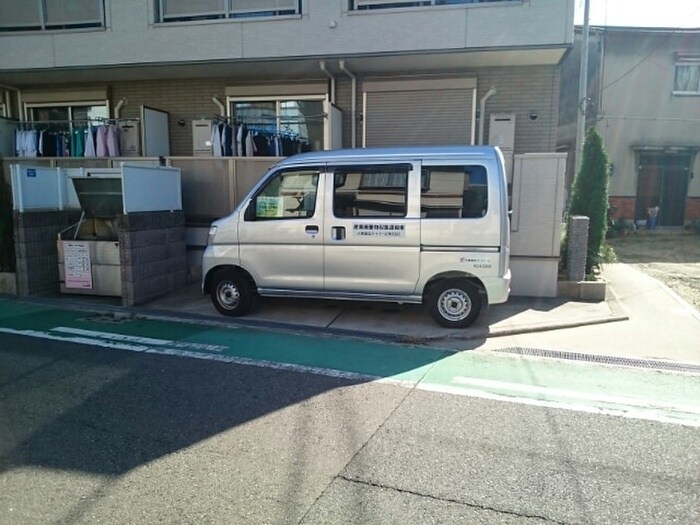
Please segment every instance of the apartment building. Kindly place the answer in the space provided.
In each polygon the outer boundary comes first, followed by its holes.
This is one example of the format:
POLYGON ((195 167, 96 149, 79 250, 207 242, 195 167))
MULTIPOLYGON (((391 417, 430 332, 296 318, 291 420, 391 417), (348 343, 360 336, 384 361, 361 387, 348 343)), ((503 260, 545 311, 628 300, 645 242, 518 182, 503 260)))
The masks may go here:
MULTIPOLYGON (((207 155, 193 121, 227 120, 268 134, 284 134, 302 143, 304 149, 398 145, 467 144, 504 140, 503 147, 516 153, 554 151, 556 144, 557 106, 559 85, 558 64, 573 39, 573 0, 69 0, 26 0, 21 7, 13 0, 0 0, 0 113, 39 128, 52 121, 51 129, 62 129, 114 119, 143 119, 143 107, 159 110, 166 125, 167 154, 175 156, 207 155)), ((280 148, 256 148, 254 155, 280 155, 280 148)), ((130 153, 146 154, 142 129, 141 144, 130 144, 130 153)))
MULTIPOLYGON (((678 227, 700 218, 700 76, 700 29, 593 27, 591 31, 589 57, 588 126, 596 126, 602 137, 611 162, 609 196, 612 216, 617 219, 644 221, 647 217, 647 208, 660 206, 659 226, 678 227)), ((577 29, 575 47, 562 63, 559 149, 574 151, 577 91, 572 87, 578 85, 581 32, 577 29)))

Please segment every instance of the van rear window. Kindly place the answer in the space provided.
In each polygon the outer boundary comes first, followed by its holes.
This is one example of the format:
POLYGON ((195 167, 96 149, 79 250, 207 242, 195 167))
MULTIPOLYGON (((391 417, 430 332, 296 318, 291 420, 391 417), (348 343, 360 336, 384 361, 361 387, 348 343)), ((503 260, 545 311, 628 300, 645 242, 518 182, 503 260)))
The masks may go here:
POLYGON ((421 211, 421 216, 425 218, 479 218, 485 216, 488 210, 488 195, 487 174, 484 166, 474 165, 472 166, 436 166, 424 167, 422 172, 421 211))
POLYGON ((333 206, 335 217, 340 218, 361 217, 368 218, 405 217, 407 213, 407 192, 409 167, 405 165, 393 166, 352 167, 337 169, 334 174, 334 183, 333 206))

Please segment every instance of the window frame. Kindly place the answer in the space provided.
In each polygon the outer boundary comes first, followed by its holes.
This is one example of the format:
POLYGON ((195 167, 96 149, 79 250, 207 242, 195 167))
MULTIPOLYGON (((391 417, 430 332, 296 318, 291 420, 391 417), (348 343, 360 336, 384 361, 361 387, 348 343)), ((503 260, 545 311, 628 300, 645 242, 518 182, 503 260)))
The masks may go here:
POLYGON ((273 9, 255 10, 235 10, 232 3, 236 0, 220 0, 221 9, 219 11, 201 12, 199 13, 195 12, 187 14, 167 16, 165 13, 164 0, 153 0, 154 4, 153 12, 155 17, 155 24, 194 23, 225 21, 230 21, 240 22, 248 20, 258 20, 262 18, 301 17, 302 13, 302 0, 296 0, 296 6, 293 13, 288 10, 277 10, 273 9))
MULTIPOLYGON (((25 121, 30 122, 40 122, 48 125, 53 121, 36 121, 32 118, 28 118, 32 109, 37 108, 67 108, 68 112, 68 117, 67 121, 59 120, 54 121, 58 124, 65 122, 67 130, 73 131, 75 120, 73 117, 73 111, 75 107, 105 106, 107 118, 110 118, 110 107, 109 100, 93 100, 91 101, 50 102, 42 103, 24 103, 24 109, 25 121)), ((100 123, 97 119, 93 121, 88 119, 79 127, 86 127, 89 122, 100 123)))
MULTIPOLYGON (((427 185, 422 182, 420 198, 420 214, 423 219, 434 220, 452 220, 456 219, 463 220, 479 220, 489 214, 489 196, 488 171, 485 165, 477 163, 465 164, 436 164, 422 165, 421 178, 429 183, 427 185), (444 173, 459 173, 463 174, 462 185, 462 191, 460 211, 457 215, 441 214, 439 206, 428 207, 424 200, 430 189, 430 184, 438 180, 440 171, 444 173), (466 198, 467 192, 471 192, 472 196, 481 198, 481 213, 467 213, 466 198), (480 176, 483 180, 472 182, 472 171, 478 171, 480 176), (430 209, 438 211, 431 217, 430 209), (470 178, 469 183, 465 186, 467 174, 470 178), (473 186, 480 189, 476 192, 470 189, 473 186)), ((452 207, 444 207, 444 209, 452 209, 452 207)))
MULTIPOLYGON (((275 113, 274 122, 270 123, 277 131, 285 131, 281 128, 284 124, 285 118, 282 113, 283 109, 282 102, 299 101, 316 101, 321 103, 321 111, 324 116, 318 118, 323 118, 323 132, 321 148, 313 151, 322 151, 328 146, 325 144, 326 138, 326 128, 328 125, 328 116, 325 112, 325 105, 328 101, 328 94, 313 95, 285 95, 253 96, 238 95, 226 97, 226 106, 227 116, 231 121, 235 121, 234 104, 239 103, 272 102, 275 104, 275 113)), ((305 138, 310 139, 310 137, 305 138)))
MULTIPOLYGON (((334 218, 342 220, 389 219, 404 219, 408 217, 409 207, 410 175, 413 168, 411 163, 400 162, 388 164, 364 164, 341 166, 332 166, 332 194, 331 205, 334 218), (403 198, 402 204, 404 213, 398 215, 391 212, 385 214, 376 214, 362 215, 354 213, 350 215, 336 213, 341 209, 347 209, 347 203, 337 200, 337 189, 345 186, 349 174, 359 175, 360 179, 353 198, 353 203, 357 202, 357 197, 362 191, 372 194, 381 192, 382 189, 391 191, 384 194, 397 194, 402 190, 403 198), (392 185, 382 186, 363 184, 364 177, 374 173, 390 174, 396 173, 405 175, 405 184, 401 186, 392 185), (343 177, 343 183, 340 187, 337 182, 339 176, 343 177)), ((352 205, 356 212, 360 207, 352 205)))
POLYGON ((466 7, 478 6, 482 7, 487 6, 509 4, 521 5, 524 0, 348 0, 348 12, 353 13, 363 13, 381 11, 389 11, 403 9, 445 8, 466 7))
POLYGON ((47 18, 47 13, 46 0, 23 0, 26 2, 35 2, 39 8, 39 17, 38 24, 9 25, 5 26, 0 23, 0 33, 12 33, 46 31, 79 31, 101 29, 106 29, 106 24, 104 0, 90 0, 96 2, 99 8, 99 19, 92 21, 83 21, 72 23, 51 23, 47 18))
MULTIPOLYGON (((244 213, 244 222, 261 222, 311 219, 316 215, 319 201, 319 187, 321 178, 323 174, 321 169, 317 166, 312 166, 308 167, 296 167, 284 168, 274 172, 251 197, 244 213), (275 179, 289 173, 304 174, 311 174, 315 179, 313 209, 307 211, 306 215, 288 216, 258 216, 258 204, 257 200, 275 179), (307 212, 312 211, 310 215, 307 212)), ((299 203, 300 208, 296 211, 301 211, 301 207, 308 193, 305 193, 299 203)), ((291 211, 283 207, 283 211, 291 211)))
POLYGON ((700 56, 697 57, 677 58, 674 66, 673 89, 672 94, 678 96, 700 96, 700 56), (686 91, 678 90, 676 83, 679 67, 693 67, 698 69, 698 79, 695 91, 686 91))

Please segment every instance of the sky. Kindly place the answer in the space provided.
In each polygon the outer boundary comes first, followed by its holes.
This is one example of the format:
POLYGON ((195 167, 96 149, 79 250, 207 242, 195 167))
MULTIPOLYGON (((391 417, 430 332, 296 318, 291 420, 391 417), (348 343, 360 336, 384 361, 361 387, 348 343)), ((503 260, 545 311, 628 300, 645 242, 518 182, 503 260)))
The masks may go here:
MULTIPOLYGON (((700 28, 700 1, 696 0, 590 0, 590 11, 589 24, 600 26, 606 25, 613 26, 644 27, 687 28, 700 28)), ((576 7, 575 20, 575 25, 583 25, 584 0, 575 0, 576 7)))

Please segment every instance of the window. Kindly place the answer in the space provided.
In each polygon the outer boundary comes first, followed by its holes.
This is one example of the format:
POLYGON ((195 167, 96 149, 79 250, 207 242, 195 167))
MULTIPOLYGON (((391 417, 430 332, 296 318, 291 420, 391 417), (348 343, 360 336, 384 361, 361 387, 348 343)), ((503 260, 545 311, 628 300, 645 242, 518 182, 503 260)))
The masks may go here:
POLYGON ((297 15, 301 13, 301 0, 155 0, 157 22, 172 22, 206 20, 227 19, 242 19, 254 17, 267 17, 297 15))
POLYGON ((336 169, 334 175, 334 183, 333 206, 335 217, 342 218, 360 217, 371 218, 405 217, 407 212, 407 184, 410 165, 391 166, 353 167, 336 169))
POLYGON ((104 27, 104 7, 103 0, 24 0, 20 3, 15 0, 0 0, 0 31, 29 31, 74 29, 104 27))
POLYGON ((104 119, 109 118, 107 104, 94 102, 96 103, 72 104, 68 105, 48 104, 27 105, 27 114, 28 120, 42 123, 44 129, 48 131, 69 131, 74 127, 85 127, 89 124, 98 124, 104 119))
POLYGON ((272 178, 257 194, 253 200, 253 205, 249 207, 246 213, 246 220, 267 220, 311 218, 315 212, 319 171, 299 171, 282 171, 272 178))
POLYGON ((676 63, 675 71, 674 94, 681 94, 700 95, 700 57, 695 59, 685 59, 676 63))
POLYGON ((365 10, 384 9, 414 7, 438 6, 468 4, 484 4, 502 2, 512 2, 515 0, 423 0, 411 1, 389 0, 350 0, 349 10, 365 10))
POLYGON ((230 102, 230 113, 233 121, 240 126, 244 126, 245 134, 251 134, 255 147, 254 156, 288 156, 298 153, 324 149, 324 128, 326 115, 324 113, 324 98, 315 97, 303 98, 246 99, 242 100, 234 99, 230 102))
POLYGON ((484 166, 460 166, 458 167, 432 167, 424 168, 422 173, 421 216, 427 218, 477 218, 482 217, 486 214, 488 206, 487 175, 484 166))

